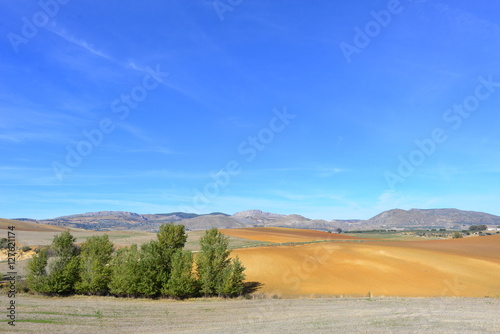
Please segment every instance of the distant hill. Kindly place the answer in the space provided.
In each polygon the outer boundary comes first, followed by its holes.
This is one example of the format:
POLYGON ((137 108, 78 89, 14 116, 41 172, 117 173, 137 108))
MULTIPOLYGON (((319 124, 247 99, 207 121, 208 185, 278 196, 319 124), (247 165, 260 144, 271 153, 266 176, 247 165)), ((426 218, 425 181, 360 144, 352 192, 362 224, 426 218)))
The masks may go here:
MULTIPOLYGON (((23 221, 7 219, 0 218, 0 229, 6 231, 10 225, 15 227, 14 232, 19 231, 36 231, 43 232, 64 231, 69 229, 63 226, 56 226, 37 223, 33 221, 23 221)), ((3 236, 3 237, 7 237, 7 233, 3 236)))
POLYGON ((221 229, 225 229, 240 228, 249 227, 249 225, 244 222, 238 220, 228 215, 214 214, 216 215, 205 215, 187 219, 180 221, 179 224, 183 224, 187 229, 192 230, 202 230, 209 229, 213 227, 221 229))
POLYGON ((47 225, 95 230, 128 230, 157 231, 160 225, 165 223, 184 224, 188 230, 201 230, 213 227, 222 228, 263 227, 283 227, 300 228, 332 231, 338 228, 345 230, 382 229, 403 228, 407 229, 444 228, 467 228, 471 225, 478 225, 482 224, 500 226, 500 217, 482 212, 466 211, 455 209, 413 209, 409 210, 393 209, 381 213, 367 220, 314 220, 296 214, 286 215, 255 210, 250 210, 238 212, 232 215, 218 212, 203 215, 180 212, 152 214, 140 214, 122 211, 105 211, 84 213, 43 220, 36 220, 24 218, 19 220, 39 226, 47 225))
POLYGON ((482 212, 466 211, 455 209, 414 209, 408 210, 395 209, 383 212, 364 222, 364 225, 387 227, 414 228, 459 228, 463 226, 478 225, 484 224, 487 225, 500 225, 500 217, 482 212))

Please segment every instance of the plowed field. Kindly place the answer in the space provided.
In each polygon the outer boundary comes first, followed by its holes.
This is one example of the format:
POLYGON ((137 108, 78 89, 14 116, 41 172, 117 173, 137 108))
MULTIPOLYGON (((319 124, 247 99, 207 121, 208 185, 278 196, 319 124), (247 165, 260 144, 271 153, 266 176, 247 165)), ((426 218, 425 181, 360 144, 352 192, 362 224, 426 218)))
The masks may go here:
MULTIPOLYGON (((500 235, 448 240, 394 242, 367 240, 360 242, 336 242, 335 240, 325 242, 284 246, 259 247, 234 250, 232 254, 238 256, 246 267, 247 281, 259 282, 263 284, 259 291, 284 297, 341 295, 346 296, 401 296, 426 297, 435 296, 500 297, 500 235)), ((227 230, 222 232, 232 231, 230 235, 272 242, 306 241, 325 240, 327 235, 334 239, 338 235, 318 231, 282 229, 277 228, 267 229, 255 229, 227 230)))

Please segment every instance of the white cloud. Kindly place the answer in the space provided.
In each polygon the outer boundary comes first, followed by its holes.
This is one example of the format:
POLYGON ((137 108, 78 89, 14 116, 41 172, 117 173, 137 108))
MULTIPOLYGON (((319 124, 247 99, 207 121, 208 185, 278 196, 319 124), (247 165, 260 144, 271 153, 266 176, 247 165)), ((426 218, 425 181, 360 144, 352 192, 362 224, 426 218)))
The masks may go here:
POLYGON ((90 53, 99 57, 109 60, 113 60, 111 57, 102 51, 97 49, 90 43, 80 38, 76 37, 64 29, 60 27, 55 24, 51 24, 51 25, 47 27, 48 30, 59 36, 68 42, 78 46, 84 49, 90 53))
POLYGON ((118 125, 119 128, 127 132, 141 142, 147 145, 137 148, 131 148, 128 146, 124 149, 119 149, 132 153, 145 153, 149 152, 154 153, 159 153, 167 155, 178 154, 178 153, 167 147, 157 144, 158 140, 154 139, 149 135, 139 128, 129 124, 123 123, 118 125))

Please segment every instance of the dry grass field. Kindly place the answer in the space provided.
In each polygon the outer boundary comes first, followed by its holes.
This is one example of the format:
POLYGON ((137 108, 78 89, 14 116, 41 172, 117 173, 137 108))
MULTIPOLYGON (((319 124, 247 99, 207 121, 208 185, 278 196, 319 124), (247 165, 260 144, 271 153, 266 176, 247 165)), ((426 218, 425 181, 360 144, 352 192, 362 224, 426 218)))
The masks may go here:
POLYGON ((48 231, 61 232, 68 229, 63 227, 58 226, 48 225, 22 221, 12 220, 0 218, 0 230, 6 230, 10 226, 15 226, 16 231, 31 231, 44 232, 48 231))
POLYGON ((18 308, 16 327, 12 327, 3 322, 0 331, 8 333, 62 333, 66 334, 79 333, 107 333, 111 334, 134 333, 325 333, 434 333, 467 333, 471 334, 500 333, 499 299, 456 298, 344 298, 298 299, 223 300, 211 299, 184 301, 132 299, 119 299, 111 297, 87 297, 79 296, 64 298, 54 298, 24 295, 19 295, 17 298, 18 308))
MULTIPOLYGON (((7 231, 8 226, 15 226, 16 242, 18 246, 43 246, 51 244, 55 235, 59 234, 64 231, 69 230, 76 239, 76 243, 82 243, 90 237, 94 235, 100 236, 106 234, 108 235, 113 244, 119 247, 129 246, 135 243, 139 245, 150 241, 156 238, 156 233, 141 231, 95 231, 40 224, 29 222, 9 220, 0 218, 0 230, 7 231)), ((265 241, 252 240, 248 238, 240 238, 236 236, 230 236, 230 249, 260 246, 270 244, 265 241)), ((195 252, 199 250, 199 239, 204 235, 205 231, 187 231, 188 238, 186 244, 186 248, 195 252)), ((5 237, 7 237, 7 232, 5 232, 5 237)))
POLYGON ((269 227, 261 227, 259 228, 224 229, 219 230, 226 235, 241 238, 278 243, 297 242, 302 242, 324 240, 366 240, 366 238, 355 237, 339 234, 329 233, 321 231, 289 228, 269 227))

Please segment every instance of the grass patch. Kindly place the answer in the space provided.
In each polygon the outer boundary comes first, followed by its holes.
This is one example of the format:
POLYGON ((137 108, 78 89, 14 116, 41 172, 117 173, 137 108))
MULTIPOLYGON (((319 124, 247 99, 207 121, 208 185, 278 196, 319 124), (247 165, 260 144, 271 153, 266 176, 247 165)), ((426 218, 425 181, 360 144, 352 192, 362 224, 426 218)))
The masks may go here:
MULTIPOLYGON (((226 235, 229 239, 229 245, 228 247, 230 250, 237 249, 254 247, 267 246, 273 244, 269 242, 245 239, 226 235)), ((187 231, 187 241, 185 247, 185 249, 193 251, 197 253, 200 249, 199 241, 205 233, 204 229, 199 231, 187 231)))
POLYGON ((70 316, 77 317, 91 317, 102 318, 103 316, 101 311, 99 310, 94 314, 80 314, 74 313, 54 312, 49 312, 45 311, 35 312, 24 312, 22 313, 28 314, 32 314, 51 315, 70 316))
POLYGON ((21 319, 17 320, 16 318, 16 324, 17 322, 34 323, 53 324, 64 324, 61 322, 52 320, 38 319, 21 319))

